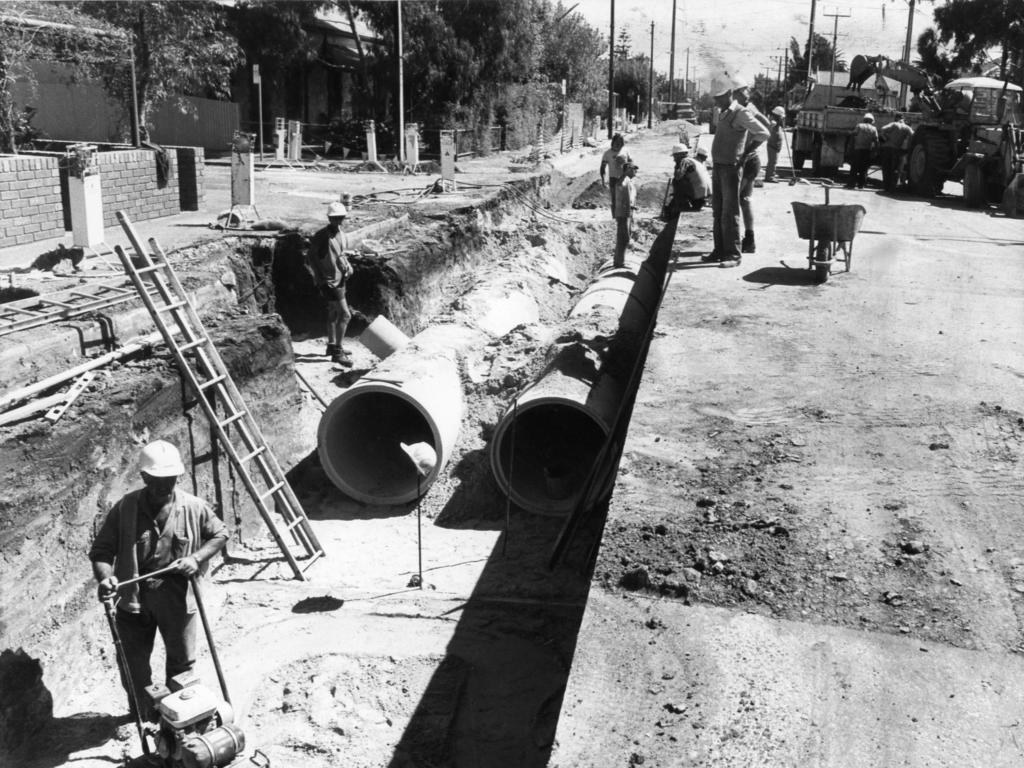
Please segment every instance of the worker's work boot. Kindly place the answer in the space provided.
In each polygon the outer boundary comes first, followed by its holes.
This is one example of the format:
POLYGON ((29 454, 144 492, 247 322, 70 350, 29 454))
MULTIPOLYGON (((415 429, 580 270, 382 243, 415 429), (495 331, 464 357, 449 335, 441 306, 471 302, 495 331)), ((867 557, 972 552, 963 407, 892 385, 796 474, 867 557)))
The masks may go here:
POLYGON ((336 344, 329 343, 326 345, 325 356, 331 357, 337 353, 340 347, 336 344))
POLYGON ((331 357, 331 362, 340 365, 348 367, 352 366, 353 364, 352 360, 348 352, 338 346, 335 349, 331 357))
POLYGON ((753 231, 746 231, 741 242, 741 253, 747 254, 756 253, 754 234, 753 231))

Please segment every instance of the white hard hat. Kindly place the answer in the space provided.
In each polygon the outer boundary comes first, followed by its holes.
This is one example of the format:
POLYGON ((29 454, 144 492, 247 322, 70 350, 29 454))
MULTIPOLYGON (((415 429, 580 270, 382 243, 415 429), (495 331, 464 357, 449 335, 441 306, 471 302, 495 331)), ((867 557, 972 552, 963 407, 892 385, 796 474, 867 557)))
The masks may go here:
POLYGON ((863 120, 867 122, 873 122, 874 118, 873 114, 869 113, 865 113, 863 117, 863 120))
POLYGON ((776 116, 784 118, 786 115, 785 109, 781 106, 777 106, 772 109, 772 114, 776 115, 776 116))
POLYGON ((178 450, 173 444, 162 440, 156 440, 145 447, 141 452, 139 462, 139 471, 154 477, 176 477, 186 473, 178 450))
POLYGON ((689 147, 682 143, 677 143, 672 146, 671 153, 672 155, 679 154, 689 154, 689 147))
POLYGON ((347 210, 344 204, 336 201, 329 204, 327 212, 328 218, 339 217, 343 217, 347 216, 347 210))

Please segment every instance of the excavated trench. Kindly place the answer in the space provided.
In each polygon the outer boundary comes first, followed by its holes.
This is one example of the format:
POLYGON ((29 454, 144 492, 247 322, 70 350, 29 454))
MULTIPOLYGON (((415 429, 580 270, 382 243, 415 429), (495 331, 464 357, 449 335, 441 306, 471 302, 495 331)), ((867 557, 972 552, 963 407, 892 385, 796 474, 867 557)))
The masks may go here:
MULTIPOLYGON (((490 444, 500 426, 504 442, 497 455, 498 466, 515 452, 525 467, 531 453, 553 457, 530 468, 534 482, 553 498, 566 498, 565 479, 558 473, 571 443, 595 447, 605 432, 577 407, 552 415, 550 402, 526 415, 512 444, 506 417, 524 391, 551 373, 611 371, 624 382, 636 359, 639 335, 619 334, 620 309, 602 308, 575 317, 569 314, 610 254, 613 228, 603 208, 606 193, 586 180, 529 181, 480 205, 434 217, 411 216, 398 228, 364 246, 347 294, 356 315, 348 334, 356 338, 376 316, 384 316, 413 340, 441 337, 461 403, 444 460, 417 509, 437 529, 502 530, 508 523, 507 489, 496 481, 490 444), (529 297, 528 306, 506 301, 510 295, 529 297)), ((108 638, 97 611, 85 552, 105 508, 137 482, 133 464, 137 446, 158 435, 177 441, 193 457, 205 452, 210 439, 201 415, 183 392, 168 352, 158 350, 107 368, 63 420, 53 425, 30 420, 0 429, 0 460, 4 490, 0 499, 0 545, 6 582, 21 584, 0 597, 2 646, 0 660, 0 752, 28 760, 26 743, 51 721, 54 705, 65 711, 92 689, 108 689, 119 702, 108 638)), ((427 696, 395 707, 412 707, 410 725, 391 749, 362 744, 363 764, 464 764, 467 754, 492 764, 544 765, 592 568, 589 545, 577 546, 572 574, 547 571, 545 558, 565 518, 562 505, 552 516, 518 508, 513 557, 492 557, 468 602, 455 639, 442 659, 420 658, 414 665, 430 672, 427 696), (502 673, 482 682, 507 660, 486 652, 487 636, 507 650, 511 642, 549 645, 516 696, 503 689, 502 673), (483 722, 500 730, 506 718, 525 718, 533 729, 491 740, 474 732, 483 722), (515 599, 515 609, 500 608, 492 601, 515 599)), ((296 367, 326 364, 298 347, 322 338, 324 311, 302 262, 308 233, 253 239, 231 238, 171 255, 196 281, 215 284, 203 311, 204 321, 313 522, 410 515, 420 491, 371 505, 338 491, 318 452, 316 428, 322 408, 294 376, 296 367)), ((261 520, 220 471, 199 465, 189 489, 214 500, 233 531, 229 550, 239 561, 267 544, 261 520)), ((417 422, 414 406, 377 393, 357 406, 343 428, 361 437, 412 422, 411 434, 431 439, 417 422)), ((352 734, 324 729, 284 750, 312 765, 332 765, 330 754, 353 754, 352 734)), ((360 354, 354 370, 333 372, 316 387, 327 403, 384 367, 360 354)), ((272 739, 279 701, 254 697, 248 717, 272 739)), ((368 445, 340 450, 362 474, 386 483, 368 445)), ((50 749, 69 753, 82 728, 65 723, 50 749)), ((649 224, 639 232, 635 253, 645 257, 660 225, 649 224)), ((112 729, 115 717, 97 716, 92 729, 112 729)), ((290 703, 292 717, 302 717, 304 698, 290 703)), ((648 197, 660 198, 659 180, 648 197)), ((599 520, 589 535, 600 536, 599 520)))

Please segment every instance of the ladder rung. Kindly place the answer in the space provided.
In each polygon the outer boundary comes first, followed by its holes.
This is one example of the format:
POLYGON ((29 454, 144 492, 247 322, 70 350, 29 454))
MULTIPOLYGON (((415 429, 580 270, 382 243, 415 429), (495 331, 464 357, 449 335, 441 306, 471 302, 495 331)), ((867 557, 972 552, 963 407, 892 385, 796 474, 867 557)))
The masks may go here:
POLYGON ((308 521, 305 517, 299 516, 286 525, 286 531, 290 532, 303 523, 308 521))
POLYGON ((303 563, 300 569, 304 572, 315 562, 321 557, 325 555, 324 551, 322 549, 318 549, 310 554, 310 559, 303 563))
POLYGON ((200 384, 199 389, 203 391, 218 384, 226 379, 226 375, 221 374, 207 381, 200 384))
POLYGON ((284 487, 285 483, 282 481, 275 484, 267 491, 259 496, 260 501, 261 501, 274 495, 279 490, 284 487))
POLYGON ((163 263, 158 263, 148 266, 142 268, 138 268, 135 270, 136 274, 141 275, 165 269, 167 265, 163 263))
POLYGON ((247 415, 246 411, 242 410, 225 419, 225 420, 218 422, 222 428, 227 426, 238 421, 243 418, 247 415))
POLYGON ((207 343, 208 339, 205 337, 201 337, 193 341, 188 342, 179 346, 179 351, 184 352, 198 347, 203 345, 207 343))
POLYGON ((247 455, 240 458, 239 460, 241 463, 245 463, 265 452, 266 448, 265 446, 260 446, 252 452, 247 455))
POLYGON ((157 312, 166 312, 181 308, 187 306, 188 302, 186 301, 179 301, 177 302, 173 302, 163 306, 159 306, 155 308, 157 312))

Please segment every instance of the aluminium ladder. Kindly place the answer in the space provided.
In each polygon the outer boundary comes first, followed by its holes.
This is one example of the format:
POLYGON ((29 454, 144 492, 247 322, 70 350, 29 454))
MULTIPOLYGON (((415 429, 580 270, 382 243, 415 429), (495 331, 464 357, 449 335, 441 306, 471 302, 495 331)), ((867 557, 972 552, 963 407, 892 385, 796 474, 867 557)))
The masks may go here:
POLYGON ((220 442, 297 579, 305 580, 305 570, 325 554, 301 505, 243 399, 162 249, 153 237, 149 239, 152 255, 143 247, 131 223, 123 211, 117 211, 116 215, 137 255, 135 261, 118 245, 115 250, 168 347, 172 352, 182 373, 194 391, 220 442), (283 536, 283 531, 290 534, 308 559, 300 566, 283 536), (242 445, 236 447, 227 430, 233 425, 242 445), (275 507, 285 522, 282 532, 273 515, 275 507), (156 289, 152 294, 147 289, 147 278, 156 289), (194 357, 195 365, 190 365, 186 352, 194 357), (258 472, 250 472, 250 463, 255 463, 258 472), (216 412, 219 401, 223 415, 216 412))

